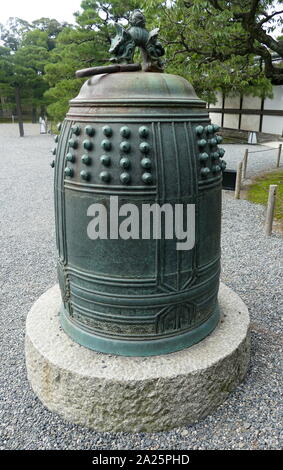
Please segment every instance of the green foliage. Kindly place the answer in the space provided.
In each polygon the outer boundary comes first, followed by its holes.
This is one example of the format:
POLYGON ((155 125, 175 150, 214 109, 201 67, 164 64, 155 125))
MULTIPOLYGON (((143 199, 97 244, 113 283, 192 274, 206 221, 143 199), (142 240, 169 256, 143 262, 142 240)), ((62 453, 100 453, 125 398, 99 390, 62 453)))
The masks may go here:
POLYGON ((168 1, 154 0, 144 0, 143 4, 134 0, 114 0, 110 2, 90 0, 82 0, 81 7, 82 11, 75 13, 76 25, 60 23, 55 19, 41 18, 31 23, 18 18, 11 18, 6 26, 0 25, 2 45, 0 49, 0 94, 8 99, 12 106, 15 86, 20 87, 23 102, 35 106, 48 107, 49 117, 60 121, 64 116, 68 107, 68 101, 77 95, 83 81, 75 78, 75 70, 109 63, 109 48, 111 39, 115 34, 113 25, 116 20, 126 26, 129 15, 132 10, 143 7, 146 13, 148 29, 161 27, 161 38, 167 47, 166 72, 184 76, 192 83, 200 97, 210 102, 215 102, 215 91, 220 90, 230 94, 253 94, 259 96, 272 96, 272 81, 283 83, 283 64, 269 67, 266 62, 272 50, 283 57, 283 42, 281 37, 276 42, 270 35, 282 22, 282 15, 273 14, 282 2, 273 0, 233 0, 228 2, 223 0, 172 0, 168 1), (255 60, 255 56, 260 56, 262 60, 255 60))
POLYGON ((34 107, 39 106, 44 109, 49 102, 43 93, 48 89, 48 84, 44 77, 44 71, 45 67, 50 60, 50 52, 55 46, 56 37, 63 28, 63 26, 55 20, 44 18, 37 20, 30 24, 22 19, 16 18, 10 18, 6 26, 1 25, 1 34, 0 38, 5 47, 0 47, 0 92, 1 96, 6 98, 5 107, 13 108, 15 105, 15 89, 19 88, 21 99, 23 104, 34 107))
POLYGON ((52 119, 58 122, 62 120, 66 114, 69 106, 68 104, 70 99, 76 96, 78 92, 84 81, 85 80, 80 79, 72 78, 74 79, 68 78, 70 79, 62 79, 57 82, 56 86, 51 88, 45 92, 45 97, 48 98, 51 103, 48 107, 48 112, 52 119))
POLYGON ((22 47, 35 46, 39 47, 43 47, 46 50, 48 50, 48 34, 47 32, 37 29, 35 30, 29 31, 25 34, 24 35, 21 42, 22 47))
POLYGON ((13 51, 17 50, 21 41, 22 36, 31 29, 31 25, 26 21, 16 17, 10 18, 5 26, 0 23, 0 28, 1 34, 0 39, 3 41, 4 45, 13 51))
MULTIPOLYGON (((190 1, 178 0, 167 2, 156 0, 147 0, 144 4, 146 11, 152 14, 158 10, 158 19, 161 30, 161 36, 167 46, 167 71, 171 73, 177 73, 188 79, 193 85, 199 95, 209 102, 215 102, 215 91, 218 89, 231 94, 251 94, 259 96, 270 96, 272 92, 271 76, 267 76, 267 67, 262 67, 262 62, 254 57, 269 51, 264 42, 266 38, 262 31, 265 26, 271 33, 282 21, 282 15, 276 15, 259 26, 259 21, 267 19, 262 12, 269 8, 269 12, 274 10, 279 2, 258 0, 241 1, 207 0, 194 0, 190 1), (252 6, 256 4, 256 10, 252 11, 252 6)), ((274 49, 280 46, 274 40, 274 49)), ((283 84, 283 74, 281 79, 283 84)))
POLYGON ((44 17, 39 19, 32 22, 32 26, 36 32, 37 31, 44 32, 47 37, 47 44, 48 50, 52 50, 56 45, 56 40, 59 33, 63 31, 66 27, 70 26, 69 24, 65 22, 60 23, 55 19, 53 19, 45 18, 44 17))
POLYGON ((51 53, 50 57, 50 61, 45 68, 45 77, 50 88, 44 95, 53 102, 48 107, 48 113, 53 119, 62 120, 68 107, 68 101, 78 94, 80 88, 83 82, 82 80, 75 79, 75 71, 79 69, 101 65, 109 63, 109 56, 108 51, 111 41, 111 37, 115 36, 113 24, 117 20, 126 20, 133 9, 138 8, 139 4, 136 0, 126 0, 122 2, 119 0, 114 0, 110 3, 106 2, 100 2, 93 0, 83 0, 81 4, 82 12, 75 14, 77 24, 76 27, 67 27, 58 35, 56 47, 51 53))

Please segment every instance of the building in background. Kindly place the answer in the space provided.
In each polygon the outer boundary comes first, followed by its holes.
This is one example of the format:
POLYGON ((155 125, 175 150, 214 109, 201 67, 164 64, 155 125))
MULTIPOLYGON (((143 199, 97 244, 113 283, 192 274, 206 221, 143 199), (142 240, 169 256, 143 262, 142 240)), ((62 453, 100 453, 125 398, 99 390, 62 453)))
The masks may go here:
MULTIPOLYGON (((226 95, 220 92, 217 93, 217 101, 215 105, 209 105, 211 120, 223 128, 235 130, 252 131, 283 136, 283 85, 273 86, 273 97, 264 99, 250 95, 240 96, 232 96, 226 95)), ((272 61, 278 65, 282 64, 282 59, 277 53, 272 53, 272 61)), ((264 67, 262 60, 259 56, 254 59, 259 61, 262 67, 264 67)))
POLYGON ((283 132, 283 85, 273 86, 273 98, 267 98, 263 99, 253 96, 227 96, 220 92, 217 93, 217 103, 209 105, 211 120, 218 124, 223 128, 250 131, 260 132, 282 136, 283 132))

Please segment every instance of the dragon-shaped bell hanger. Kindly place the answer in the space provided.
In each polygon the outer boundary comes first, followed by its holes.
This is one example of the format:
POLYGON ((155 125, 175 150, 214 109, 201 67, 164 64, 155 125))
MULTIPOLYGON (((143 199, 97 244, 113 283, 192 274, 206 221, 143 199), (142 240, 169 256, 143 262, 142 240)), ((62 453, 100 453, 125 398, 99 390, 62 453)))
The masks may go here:
POLYGON ((90 76, 99 74, 142 70, 145 72, 163 72, 164 64, 161 58, 165 53, 163 46, 158 40, 159 27, 149 32, 145 27, 146 21, 143 13, 139 10, 135 10, 130 14, 129 21, 129 26, 127 29, 115 22, 116 36, 112 39, 109 51, 114 56, 109 60, 115 64, 108 66, 95 67, 79 70, 75 73, 78 78, 90 76), (137 47, 141 50, 142 60, 142 64, 138 63, 133 63, 135 51, 137 47))
POLYGON ((133 58, 136 47, 139 47, 141 51, 143 62, 142 67, 143 71, 152 72, 163 72, 164 64, 161 58, 165 53, 165 51, 162 45, 158 40, 159 28, 156 28, 149 32, 145 27, 146 21, 144 15, 140 10, 134 10, 129 17, 129 26, 127 29, 115 22, 115 26, 117 34, 112 40, 109 52, 115 55, 110 60, 115 63, 129 64, 133 63, 133 58))

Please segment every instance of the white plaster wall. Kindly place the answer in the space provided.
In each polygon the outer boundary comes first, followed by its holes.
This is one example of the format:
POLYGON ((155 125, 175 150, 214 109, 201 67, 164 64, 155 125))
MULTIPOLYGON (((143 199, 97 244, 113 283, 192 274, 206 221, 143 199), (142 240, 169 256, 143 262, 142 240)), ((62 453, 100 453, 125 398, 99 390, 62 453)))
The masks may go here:
POLYGON ((209 113, 210 118, 213 124, 217 124, 217 125, 221 126, 221 113, 211 113, 213 112, 209 113))
POLYGON ((263 116, 262 132, 263 132, 282 135, 283 127, 283 116, 263 116))
POLYGON ((222 94, 221 92, 217 92, 216 94, 216 98, 217 100, 215 104, 210 104, 210 108, 222 108, 222 94))
POLYGON ((237 96, 225 96, 225 108, 232 109, 230 108, 239 109, 240 107, 240 97, 239 95, 237 96))
POLYGON ((247 95, 243 97, 242 108, 245 109, 255 109, 260 110, 261 108, 261 98, 250 95, 247 95))
POLYGON ((239 116, 237 115, 229 114, 225 114, 224 116, 224 120, 223 127, 231 128, 234 129, 238 129, 239 116))
MULTIPOLYGON (((283 125, 283 116, 263 116, 263 123, 262 132, 277 134, 282 135, 283 125)), ((264 109, 269 110, 283 110, 283 86, 273 86, 273 98, 266 98, 264 104, 264 109)), ((241 129, 249 131, 259 131, 260 117, 259 115, 244 115, 243 113, 241 121, 241 129)), ((254 109, 261 110, 261 98, 248 95, 243 97, 242 109, 254 109)), ((213 113, 213 108, 222 108, 222 93, 217 91, 217 101, 215 105, 211 104, 210 107, 211 112, 210 117, 213 123, 221 125, 221 113, 213 113)), ((238 125, 239 115, 224 114, 224 122, 223 126, 232 129, 238 129, 238 125)), ((225 96, 225 109, 240 109, 240 96, 225 96)))
POLYGON ((273 97, 272 99, 268 98, 265 99, 264 105, 264 109, 268 109, 283 110, 283 85, 278 85, 280 86, 274 86, 273 89, 273 97))
POLYGON ((259 130, 260 120, 260 116, 258 115, 242 115, 241 124, 241 129, 243 130, 254 131, 258 132, 259 130))

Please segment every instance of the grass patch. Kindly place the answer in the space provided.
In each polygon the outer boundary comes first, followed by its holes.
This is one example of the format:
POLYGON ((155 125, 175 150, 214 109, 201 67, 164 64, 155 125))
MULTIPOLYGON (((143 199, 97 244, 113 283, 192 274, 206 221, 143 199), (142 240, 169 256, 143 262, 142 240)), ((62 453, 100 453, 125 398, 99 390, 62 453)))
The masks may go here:
POLYGON ((225 136, 224 135, 222 144, 247 144, 247 139, 240 137, 239 138, 235 137, 225 136))
MULTIPOLYGON (((14 122, 15 123, 13 123, 11 118, 0 118, 0 125, 1 123, 6 124, 18 124, 18 120, 16 118, 14 122)), ((26 123, 32 123, 32 120, 29 118, 23 118, 23 122, 26 123)))
POLYGON ((274 171, 266 173, 255 178, 253 182, 249 187, 247 191, 247 198, 250 202, 261 204, 267 206, 268 197, 269 185, 273 184, 277 184, 277 189, 275 211, 274 216, 278 221, 283 222, 283 169, 279 169, 274 171))

